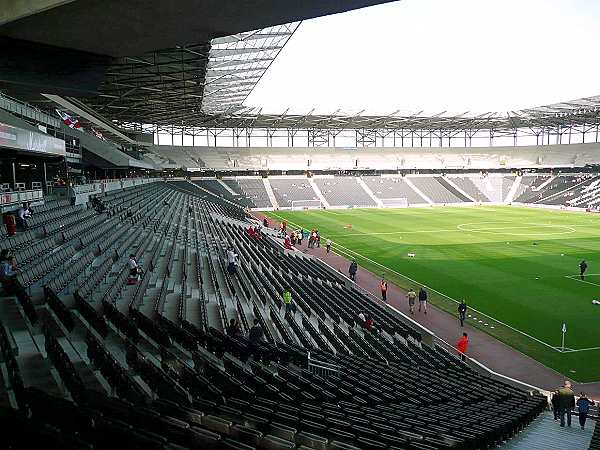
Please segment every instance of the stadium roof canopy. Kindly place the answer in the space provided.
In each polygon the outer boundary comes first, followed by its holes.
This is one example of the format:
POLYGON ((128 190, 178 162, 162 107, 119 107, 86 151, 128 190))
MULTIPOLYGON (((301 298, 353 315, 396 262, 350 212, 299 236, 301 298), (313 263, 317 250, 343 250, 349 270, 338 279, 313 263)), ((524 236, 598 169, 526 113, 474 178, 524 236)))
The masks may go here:
POLYGON ((103 129, 117 141, 135 143, 135 138, 124 136, 124 132, 177 132, 194 134, 197 130, 216 129, 249 129, 326 130, 330 134, 340 130, 377 130, 433 132, 446 135, 483 130, 509 134, 518 129, 542 129, 597 126, 600 122, 600 96, 516 111, 451 114, 445 111, 431 115, 422 111, 406 113, 399 110, 384 116, 345 114, 339 110, 330 114, 267 114, 256 108, 243 107, 243 102, 304 19, 386 2, 382 0, 328 0, 308 1, 260 0, 223 2, 216 0, 180 0, 167 7, 161 0, 45 0, 39 10, 29 10, 27 0, 6 0, 8 7, 0 11, 0 45, 10 63, 0 67, 0 89, 19 98, 23 89, 48 94, 31 102, 52 102, 50 106, 69 111, 103 129), (70 69, 59 71, 62 62, 70 69))
MULTIPOLYGON (((263 114, 260 109, 252 108, 236 111, 211 114, 198 114, 188 118, 184 126, 175 124, 153 127, 156 132, 202 134, 202 130, 235 129, 239 130, 263 129, 270 130, 285 129, 292 133, 296 130, 310 130, 326 132, 334 136, 336 132, 344 130, 361 130, 367 132, 378 131, 400 133, 429 133, 449 137, 461 134, 474 135, 483 130, 492 135, 514 135, 519 134, 536 135, 547 130, 560 134, 572 128, 585 133, 600 126, 600 95, 561 103, 507 112, 489 112, 475 115, 468 113, 450 115, 443 112, 437 114, 429 115, 419 112, 412 114, 402 114, 398 111, 384 116, 379 116, 356 114, 343 114, 339 110, 329 115, 307 113, 303 115, 275 114, 263 114)), ((141 126, 136 123, 121 123, 120 126, 126 129, 139 130, 141 126)))
POLYGON ((117 122, 132 121, 163 125, 187 125, 194 117, 208 114, 233 113, 243 109, 242 103, 250 93, 258 81, 298 27, 299 21, 213 39, 209 42, 156 51, 135 57, 119 57, 108 69, 97 96, 81 99, 81 103, 98 114, 117 122))
POLYGON ((237 128, 251 126, 257 128, 302 128, 331 129, 419 129, 427 130, 496 129, 505 129, 531 127, 548 127, 597 122, 600 118, 600 96, 586 98, 549 105, 508 112, 489 112, 472 116, 467 112, 456 115, 448 115, 444 112, 432 115, 425 115, 421 112, 407 115, 399 114, 399 111, 383 116, 364 115, 360 113, 349 115, 337 111, 329 115, 314 115, 310 112, 304 115, 270 114, 262 114, 259 109, 248 109, 244 111, 209 115, 190 121, 198 126, 206 128, 237 128))

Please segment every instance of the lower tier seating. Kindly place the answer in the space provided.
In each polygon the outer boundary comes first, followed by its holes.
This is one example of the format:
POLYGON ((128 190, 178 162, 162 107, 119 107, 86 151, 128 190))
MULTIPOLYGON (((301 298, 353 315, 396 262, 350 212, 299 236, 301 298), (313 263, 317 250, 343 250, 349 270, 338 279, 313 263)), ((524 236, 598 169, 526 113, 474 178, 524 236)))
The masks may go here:
POLYGON ((394 312, 346 284, 345 278, 317 260, 285 251, 268 233, 248 235, 243 210, 169 182, 125 189, 104 196, 108 211, 84 216, 73 210, 79 221, 67 224, 59 235, 32 235, 24 247, 14 248, 19 264, 19 279, 26 291, 22 299, 7 299, 0 309, 0 352, 5 369, 0 372, 0 419, 3 424, 3 445, 8 448, 107 449, 125 446, 134 449, 307 449, 469 449, 494 448, 527 426, 547 406, 545 397, 516 388, 476 372, 454 355, 421 342, 421 335, 394 312), (372 316, 377 326, 369 333, 357 323, 358 311, 372 316), (285 308, 281 297, 286 289, 292 293, 293 309, 285 308), (226 258, 229 248, 237 255, 233 271, 226 258), (131 276, 130 254, 142 270, 131 276), (262 339, 250 340, 254 327, 262 329, 262 339), (235 329, 228 327, 232 319, 239 324, 235 329))

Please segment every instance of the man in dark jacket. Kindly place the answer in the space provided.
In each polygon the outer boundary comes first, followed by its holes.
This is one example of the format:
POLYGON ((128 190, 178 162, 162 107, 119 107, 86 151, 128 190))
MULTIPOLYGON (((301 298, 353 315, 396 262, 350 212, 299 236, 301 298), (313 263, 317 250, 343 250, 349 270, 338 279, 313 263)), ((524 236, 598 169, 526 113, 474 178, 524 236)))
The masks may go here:
POLYGON ((558 402, 559 396, 558 397, 559 391, 555 390, 552 395, 551 400, 552 407, 553 411, 554 420, 557 421, 559 417, 559 406, 558 402))
POLYGON ((419 313, 423 307, 424 313, 425 314, 427 314, 427 306, 428 294, 425 288, 421 287, 418 294, 419 306, 419 313))
POLYGON ((349 270, 350 279, 353 281, 357 280, 356 279, 356 275, 358 266, 357 265, 356 260, 353 260, 350 265, 349 270))
POLYGON ((569 381, 565 381, 564 387, 559 390, 558 396, 558 400, 560 420, 560 426, 563 427, 565 426, 565 413, 567 417, 567 426, 571 428, 571 419, 572 411, 575 406, 575 399, 573 390, 569 381))
POLYGON ((254 319, 254 324, 249 331, 248 338, 249 341, 253 344, 257 344, 261 342, 263 340, 264 332, 260 324, 258 319, 254 319))
POLYGON ((264 332, 260 324, 258 319, 254 319, 254 325, 250 329, 248 333, 248 339, 250 343, 249 350, 255 360, 257 360, 261 358, 260 344, 263 340, 264 332))
POLYGON ((584 430, 587 417, 589 412, 590 406, 594 406, 594 402, 586 397, 586 394, 582 392, 579 399, 577 400, 576 404, 578 408, 579 420, 580 425, 582 430, 584 430))

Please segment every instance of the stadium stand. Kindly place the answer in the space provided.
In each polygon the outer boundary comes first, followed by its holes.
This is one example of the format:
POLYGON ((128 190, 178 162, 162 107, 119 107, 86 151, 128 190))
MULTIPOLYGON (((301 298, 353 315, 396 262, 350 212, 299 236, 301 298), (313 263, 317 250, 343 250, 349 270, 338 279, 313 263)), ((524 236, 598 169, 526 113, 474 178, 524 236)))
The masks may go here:
POLYGON ((335 177, 325 178, 315 177, 314 180, 319 189, 329 204, 333 206, 373 207, 377 205, 373 200, 357 182, 357 179, 353 177, 335 177))
MULTIPOLYGON (((552 188, 544 193, 544 199, 535 203, 540 203, 552 205, 568 205, 572 203, 578 203, 579 198, 585 193, 587 188, 593 183, 596 178, 594 174, 576 174, 569 176, 559 176, 551 182, 552 188)), ((588 195, 583 198, 589 202, 594 200, 594 189, 588 195)))
POLYGON ((240 177, 235 180, 225 180, 226 184, 234 190, 239 189, 250 203, 257 208, 270 208, 272 205, 262 179, 260 178, 254 178, 240 177))
POLYGON ((464 192, 476 201, 479 202, 487 202, 491 201, 489 197, 483 192, 478 185, 474 180, 480 176, 476 175, 457 175, 447 177, 464 192))
POLYGON ((542 187, 538 192, 538 199, 531 202, 552 205, 565 205, 566 201, 571 199, 576 192, 572 189, 586 181, 591 182, 593 175, 584 173, 576 173, 572 174, 560 174, 552 179, 549 183, 542 187))
POLYGON ((469 202, 470 200, 451 186, 440 177, 428 176, 413 176, 409 178, 413 185, 425 195, 435 203, 445 204, 450 203, 458 203, 469 202))
POLYGON ((280 178, 270 177, 269 181, 279 205, 285 207, 293 207, 292 202, 296 201, 319 200, 312 187, 305 178, 289 178, 291 177, 280 178))
POLYGON ((191 148, 180 146, 171 146, 162 145, 158 146, 153 146, 148 153, 150 159, 156 163, 159 164, 166 160, 171 166, 166 168, 170 168, 174 165, 179 168, 191 170, 202 168, 207 166, 200 156, 200 153, 191 148), (152 154, 153 154, 159 157, 150 156, 152 154))
MULTIPOLYGON (((396 313, 345 284, 345 278, 319 261, 287 251, 267 232, 256 238, 246 234, 245 211, 197 189, 188 180, 136 186, 104 194, 106 213, 49 203, 24 246, 12 237, 0 241, 18 255, 20 281, 27 289, 37 322, 12 298, 3 299, 0 348, 9 383, 2 392, 3 443, 15 448, 107 449, 125 445, 132 448, 339 449, 405 448, 418 450, 492 448, 512 437, 534 420, 546 406, 546 398, 482 375, 442 348, 422 343, 420 331, 408 326, 396 313), (236 275, 227 272, 224 254, 231 245, 240 257, 236 275), (356 322, 358 310, 373 316, 378 332, 369 333, 356 322), (262 343, 250 343, 245 336, 256 319, 266 335, 262 343), (132 253, 144 271, 133 285, 126 260, 132 253), (297 308, 287 313, 280 297, 285 288, 291 291, 297 308), (232 336, 224 331, 232 317, 240 322, 241 334, 232 336), (44 231, 54 221, 64 225, 51 234, 44 231)), ((356 181, 346 177, 339 185, 356 181)))
POLYGON ((253 202, 241 192, 238 185, 234 182, 238 189, 234 190, 227 182, 223 182, 215 179, 206 179, 204 180, 197 180, 193 182, 198 185, 198 186, 213 193, 230 201, 237 203, 243 207, 253 207, 255 206, 253 202))
POLYGON ((213 147, 157 146, 149 147, 148 151, 154 152, 165 159, 178 162, 181 167, 197 167, 203 162, 207 168, 219 171, 241 170, 265 170, 276 171, 281 170, 318 171, 370 169, 381 170, 434 170, 445 171, 449 169, 469 171, 475 170, 488 171, 501 171, 507 168, 546 170, 577 167, 596 164, 598 144, 543 145, 543 151, 540 146, 473 147, 468 150, 454 148, 396 147, 346 149, 330 147, 320 147, 317 152, 314 147, 254 147, 250 148, 236 147, 213 147))
POLYGON ((377 198, 381 199, 385 203, 385 199, 391 199, 406 198, 409 204, 421 204, 426 203, 424 199, 409 186, 402 177, 365 176, 363 176, 362 179, 372 191, 377 198))
POLYGON ((528 203, 539 199, 539 188, 553 176, 549 174, 525 174, 522 178, 520 186, 515 195, 514 200, 517 202, 528 203))
POLYGON ((594 433, 592 439, 590 443, 589 450, 596 450, 600 449, 600 426, 597 425, 597 422, 595 428, 594 433))

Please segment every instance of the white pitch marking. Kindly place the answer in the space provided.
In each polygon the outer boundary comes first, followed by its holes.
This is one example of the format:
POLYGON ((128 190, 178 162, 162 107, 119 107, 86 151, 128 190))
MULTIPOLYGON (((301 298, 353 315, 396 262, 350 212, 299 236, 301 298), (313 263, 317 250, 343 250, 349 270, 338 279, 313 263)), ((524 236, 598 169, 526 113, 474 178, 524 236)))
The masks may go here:
POLYGON ((512 222, 473 222, 469 223, 465 223, 457 225, 457 228, 462 231, 489 234, 501 234, 517 236, 550 236, 567 234, 571 234, 578 231, 572 227, 576 225, 560 225, 558 224, 554 225, 530 223, 525 226, 490 227, 473 229, 467 227, 470 225, 493 224, 500 224, 504 223, 509 224, 512 222), (554 229, 559 228, 567 231, 555 232, 550 232, 544 231, 528 233, 518 233, 502 232, 502 230, 515 230, 537 228, 547 228, 554 229))
MULTIPOLYGON (((600 287, 600 284, 584 280, 577 278, 575 278, 580 276, 578 275, 568 275, 570 276, 565 276, 565 278, 568 278, 573 280, 579 282, 596 286, 600 287)), ((588 275, 584 275, 587 276, 598 275, 596 274, 592 274, 588 275)))

